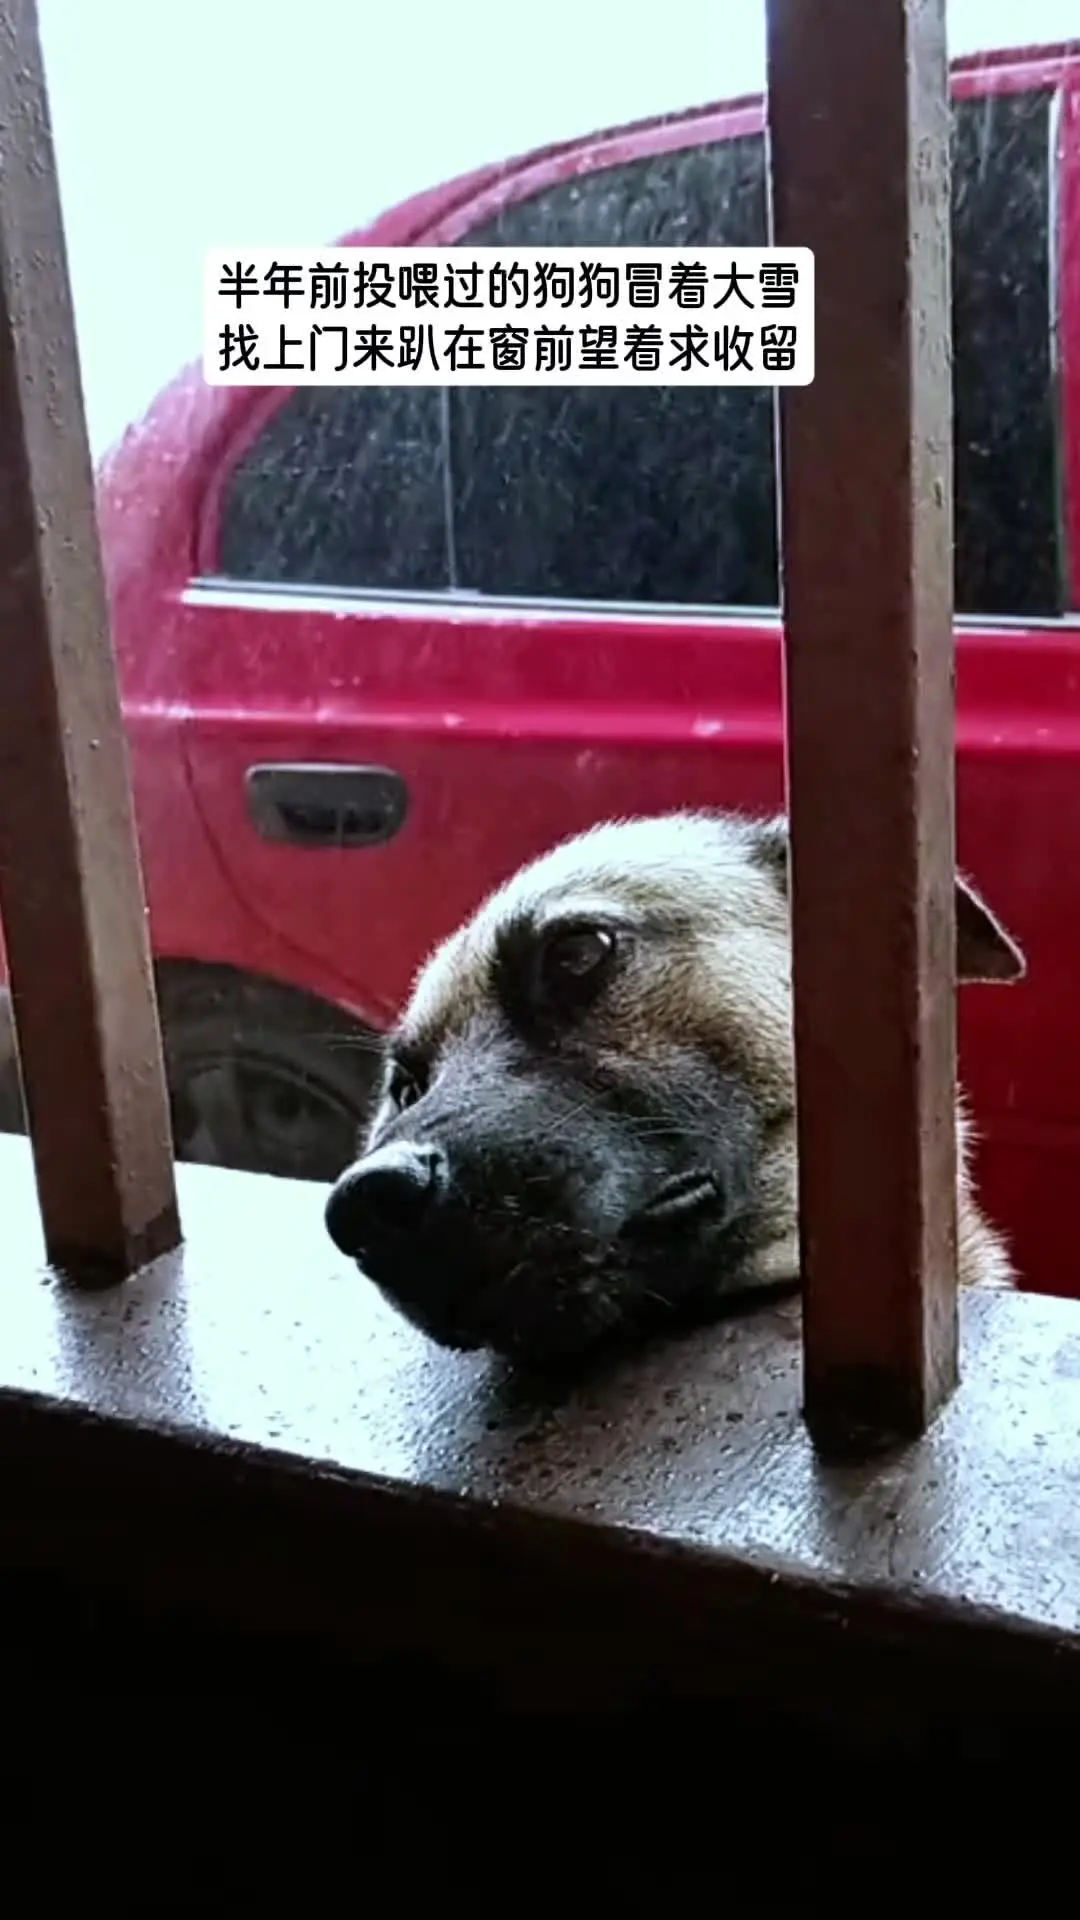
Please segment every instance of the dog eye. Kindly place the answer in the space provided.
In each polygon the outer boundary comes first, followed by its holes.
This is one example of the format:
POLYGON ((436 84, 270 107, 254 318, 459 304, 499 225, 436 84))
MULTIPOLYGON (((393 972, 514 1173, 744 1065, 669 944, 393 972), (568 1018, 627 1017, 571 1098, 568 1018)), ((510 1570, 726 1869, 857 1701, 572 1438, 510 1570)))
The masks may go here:
POLYGON ((418 1077, 410 1073, 399 1064, 395 1063, 391 1070, 387 1093, 390 1100, 401 1112, 415 1104, 423 1095, 424 1089, 418 1077))
POLYGON ((598 990, 616 955, 616 938, 609 930, 597 927, 563 929, 548 938, 540 957, 540 980, 545 992, 555 1000, 580 999, 598 990))

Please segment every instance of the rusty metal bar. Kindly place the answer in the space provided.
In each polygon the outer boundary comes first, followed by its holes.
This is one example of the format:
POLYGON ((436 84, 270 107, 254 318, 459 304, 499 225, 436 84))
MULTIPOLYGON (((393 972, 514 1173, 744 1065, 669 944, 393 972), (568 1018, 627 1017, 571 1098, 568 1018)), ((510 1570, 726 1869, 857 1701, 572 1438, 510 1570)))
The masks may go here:
POLYGON ((0 0, 0 901, 29 1127, 48 1257, 78 1280, 119 1279, 180 1240, 171 1138, 126 751, 112 650, 53 148, 34 0, 0 0))
POLYGON ((819 1446, 870 1445, 922 1431, 957 1379, 954 911, 954 751, 948 111, 944 0, 768 0, 768 78, 775 242, 808 245, 816 252, 817 346, 814 384, 785 392, 779 411, 802 1251, 806 1419, 819 1446))

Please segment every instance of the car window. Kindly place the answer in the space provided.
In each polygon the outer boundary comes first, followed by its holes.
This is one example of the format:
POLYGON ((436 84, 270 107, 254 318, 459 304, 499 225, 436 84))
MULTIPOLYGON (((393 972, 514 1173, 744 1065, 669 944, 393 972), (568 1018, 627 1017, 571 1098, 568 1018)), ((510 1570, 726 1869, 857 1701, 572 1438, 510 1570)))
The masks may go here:
POLYGON ((229 481, 220 532, 219 570, 223 576, 267 582, 385 590, 439 591, 449 585, 444 488, 443 402, 439 388, 334 388, 298 388, 275 413, 229 481))
MULTIPOLYGON (((771 395, 767 390, 641 388, 298 390, 274 416, 226 488, 219 571, 236 579, 433 592, 453 586, 492 596, 679 605, 776 606, 778 598, 776 505, 771 395)), ((960 101, 954 111, 953 265, 955 346, 956 600, 961 612, 1019 616, 1057 613, 1061 603, 1051 325, 1050 188, 1051 94, 1046 91, 960 101)), ((463 238, 471 245, 756 245, 767 238, 764 143, 748 135, 574 176, 504 208, 463 238)))
POLYGON ((1046 90, 960 102, 954 112, 953 219, 956 604, 960 612, 1035 616, 1060 613, 1063 602, 1057 495, 1057 406, 1052 358, 1050 164, 1053 94, 1046 90))
MULTIPOLYGON (((505 388, 452 390, 455 544, 460 585, 488 594, 656 603, 770 605, 777 599, 772 397, 767 389, 579 388, 505 388)), ((567 180, 502 211, 467 236, 473 245, 767 245, 767 205, 761 139, 741 138, 647 158, 567 180)))
MULTIPOLYGON (((454 390, 455 538, 461 583, 489 593, 647 602, 775 605, 778 599, 771 395, 753 390, 523 389, 454 390)), ((959 101, 954 112, 954 275, 956 470, 956 601, 961 612, 1019 615, 1058 612, 1060 605, 1050 313, 1049 224, 1049 92, 959 101)), ((560 184, 500 214, 468 236, 474 244, 765 244, 764 142, 757 136, 645 160, 560 184)))

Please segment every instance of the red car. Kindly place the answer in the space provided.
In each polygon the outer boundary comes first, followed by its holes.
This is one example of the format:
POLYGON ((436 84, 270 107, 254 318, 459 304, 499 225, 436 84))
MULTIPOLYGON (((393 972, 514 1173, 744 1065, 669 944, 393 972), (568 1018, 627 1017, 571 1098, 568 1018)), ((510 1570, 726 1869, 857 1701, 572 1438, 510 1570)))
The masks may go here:
MULTIPOLYGON (((189 369, 102 466, 99 501, 162 1000, 178 1148, 184 1156, 328 1179, 348 1160, 369 1090, 374 1048, 429 948, 523 859, 598 817, 692 805, 772 809, 783 804, 783 730, 771 394, 753 390, 210 389, 189 369)), ((988 1209, 1008 1230, 1027 1286, 1080 1295, 1069 1195, 1080 1169, 1080 634, 1080 62, 1063 46, 963 61, 954 68, 954 263, 959 856, 1028 950, 1028 981, 1007 992, 970 988, 961 997, 961 1064, 982 1136, 980 1176, 988 1209)), ((352 240, 383 243, 763 245, 767 236, 762 101, 749 98, 560 145, 452 182, 396 208, 352 240)))

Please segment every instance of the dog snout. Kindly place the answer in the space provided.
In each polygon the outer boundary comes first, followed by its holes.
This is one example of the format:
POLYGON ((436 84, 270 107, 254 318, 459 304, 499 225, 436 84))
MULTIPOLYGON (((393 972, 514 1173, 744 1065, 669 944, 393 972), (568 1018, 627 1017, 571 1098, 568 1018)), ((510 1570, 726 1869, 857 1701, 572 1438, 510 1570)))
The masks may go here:
POLYGON ((325 1223, 330 1237, 341 1253, 355 1259, 391 1239, 399 1238, 418 1229, 446 1186, 446 1160, 439 1147, 393 1143, 370 1154, 347 1170, 337 1181, 327 1201, 325 1223))

